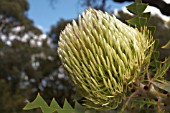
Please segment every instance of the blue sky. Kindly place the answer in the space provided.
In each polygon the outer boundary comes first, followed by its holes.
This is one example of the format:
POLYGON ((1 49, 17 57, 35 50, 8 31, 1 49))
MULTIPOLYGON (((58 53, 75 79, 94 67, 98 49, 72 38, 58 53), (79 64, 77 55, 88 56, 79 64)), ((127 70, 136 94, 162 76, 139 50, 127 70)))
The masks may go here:
MULTIPOLYGON (((85 10, 85 8, 82 8, 80 4, 78 4, 78 0, 56 0, 53 5, 55 7, 50 6, 50 0, 28 0, 29 4, 30 4, 30 8, 27 14, 29 18, 33 20, 35 25, 42 29, 44 31, 42 32, 47 32, 50 28, 50 27, 58 22, 61 18, 66 19, 72 19, 77 18, 77 16, 83 11, 81 10, 85 10)), ((110 0, 108 0, 107 4, 110 5, 111 5, 111 9, 115 8, 119 9, 123 6, 127 5, 127 3, 122 4, 116 3, 114 3, 110 0)))

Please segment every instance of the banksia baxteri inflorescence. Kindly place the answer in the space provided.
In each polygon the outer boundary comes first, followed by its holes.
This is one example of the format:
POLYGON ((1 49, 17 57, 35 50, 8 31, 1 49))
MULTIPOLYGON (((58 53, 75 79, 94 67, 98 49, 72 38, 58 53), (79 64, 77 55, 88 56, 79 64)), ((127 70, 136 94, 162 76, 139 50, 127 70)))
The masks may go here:
POLYGON ((73 19, 72 25, 68 24, 61 34, 59 43, 58 52, 64 66, 67 69, 72 80, 80 92, 88 101, 87 106, 91 107, 102 108, 116 108, 122 101, 125 96, 128 89, 128 85, 134 81, 139 76, 141 68, 143 68, 143 65, 146 64, 150 57, 153 46, 153 40, 146 29, 141 33, 136 29, 126 25, 117 19, 115 16, 92 9, 87 9, 86 13, 82 13, 78 20, 78 25, 73 19))

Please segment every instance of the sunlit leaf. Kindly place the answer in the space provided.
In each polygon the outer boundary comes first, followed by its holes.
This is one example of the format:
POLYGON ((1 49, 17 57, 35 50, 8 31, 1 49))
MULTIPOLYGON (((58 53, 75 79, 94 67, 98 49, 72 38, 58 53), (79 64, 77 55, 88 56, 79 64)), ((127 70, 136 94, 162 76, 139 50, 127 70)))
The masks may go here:
POLYGON ((57 110, 57 109, 61 110, 62 109, 58 104, 54 98, 53 98, 52 102, 51 100, 50 108, 53 109, 53 112, 57 110))
POLYGON ((41 108, 42 112, 45 113, 52 113, 53 111, 47 104, 44 100, 40 95, 39 92, 36 98, 33 102, 28 103, 23 109, 25 110, 29 110, 37 108, 41 108))
POLYGON ((41 97, 39 93, 38 94, 36 98, 33 102, 28 103, 23 109, 25 110, 29 110, 40 107, 48 107, 47 103, 46 103, 42 97, 41 97))
POLYGON ((66 99, 65 98, 64 106, 63 104, 63 109, 58 109, 57 112, 60 113, 74 113, 75 112, 71 105, 70 105, 66 99))

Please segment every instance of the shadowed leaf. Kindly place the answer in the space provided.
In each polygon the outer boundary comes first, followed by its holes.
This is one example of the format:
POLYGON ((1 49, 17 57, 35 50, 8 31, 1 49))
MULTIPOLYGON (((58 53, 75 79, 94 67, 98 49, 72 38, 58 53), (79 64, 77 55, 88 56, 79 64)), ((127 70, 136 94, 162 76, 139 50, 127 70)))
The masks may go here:
POLYGON ((135 26, 139 29, 139 28, 144 26, 146 24, 147 20, 146 18, 137 16, 133 18, 125 21, 129 22, 128 23, 135 26))
POLYGON ((132 4, 128 6, 127 5, 127 10, 132 13, 136 15, 142 14, 146 8, 147 6, 147 4, 138 3, 134 3, 132 4))

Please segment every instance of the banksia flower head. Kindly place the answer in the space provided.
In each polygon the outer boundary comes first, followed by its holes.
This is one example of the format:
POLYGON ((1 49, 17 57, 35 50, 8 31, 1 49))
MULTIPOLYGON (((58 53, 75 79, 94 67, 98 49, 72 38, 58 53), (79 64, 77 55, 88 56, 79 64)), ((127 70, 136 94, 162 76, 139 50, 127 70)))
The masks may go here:
POLYGON ((78 25, 73 19, 72 25, 68 24, 65 29, 61 32, 60 37, 58 52, 64 66, 68 71, 71 78, 78 90, 87 100, 85 104, 89 107, 98 108, 111 108, 113 109, 117 107, 119 103, 121 103, 126 94, 128 90, 128 85, 133 82, 139 75, 141 69, 151 56, 150 51, 152 51, 153 45, 153 39, 145 29, 142 33, 135 28, 126 25, 120 21, 113 15, 112 16, 106 13, 92 9, 88 9, 85 14, 83 11, 82 16, 79 16, 78 21, 78 25))

